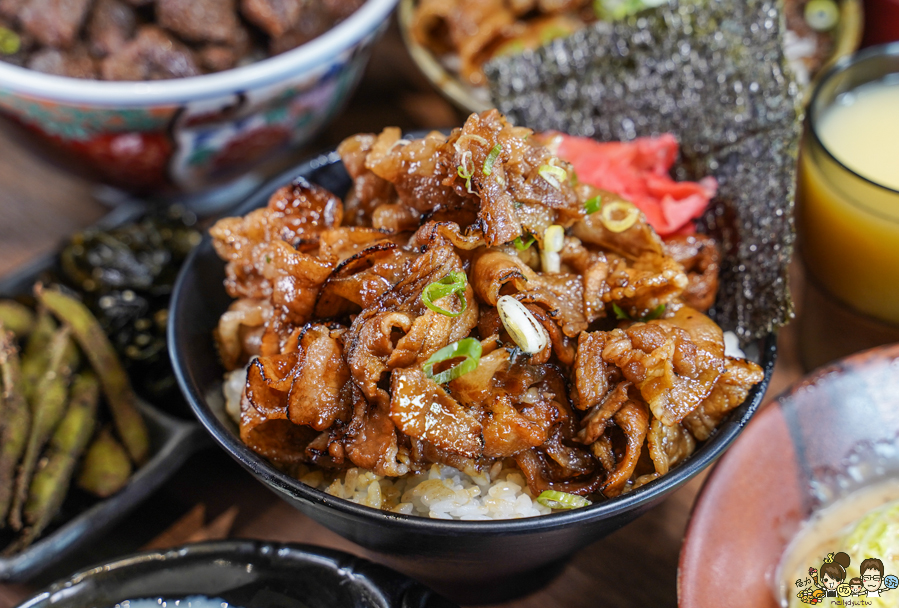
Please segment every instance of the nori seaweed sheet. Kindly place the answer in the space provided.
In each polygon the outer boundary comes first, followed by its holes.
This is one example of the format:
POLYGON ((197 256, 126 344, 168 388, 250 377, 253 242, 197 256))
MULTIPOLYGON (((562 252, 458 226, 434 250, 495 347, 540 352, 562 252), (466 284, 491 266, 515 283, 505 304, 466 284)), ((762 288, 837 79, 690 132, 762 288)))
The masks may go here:
POLYGON ((719 238, 723 253, 721 286, 712 314, 725 329, 735 330, 743 340, 760 337, 780 327, 794 316, 787 275, 794 242, 793 211, 796 159, 801 123, 797 86, 786 65, 781 35, 784 26, 777 2, 770 0, 673 0, 669 5, 648 10, 616 23, 601 22, 532 52, 498 58, 485 66, 495 104, 513 122, 538 130, 552 129, 608 141, 673 132, 681 142, 681 158, 674 172, 678 179, 698 179, 709 174, 719 179, 719 191, 698 228, 719 238))

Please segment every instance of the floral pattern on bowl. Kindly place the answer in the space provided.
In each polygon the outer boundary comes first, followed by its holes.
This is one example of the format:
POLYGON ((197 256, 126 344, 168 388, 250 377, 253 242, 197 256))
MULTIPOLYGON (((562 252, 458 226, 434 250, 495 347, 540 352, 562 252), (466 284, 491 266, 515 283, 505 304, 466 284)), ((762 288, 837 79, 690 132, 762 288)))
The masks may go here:
POLYGON ((284 150, 306 144, 335 117, 359 81, 374 43, 386 28, 387 18, 398 0, 370 0, 353 15, 318 39, 284 54, 226 72, 192 78, 141 83, 84 81, 47 75, 0 63, 0 116, 8 118, 25 141, 77 173, 136 194, 195 193, 232 181, 284 150))

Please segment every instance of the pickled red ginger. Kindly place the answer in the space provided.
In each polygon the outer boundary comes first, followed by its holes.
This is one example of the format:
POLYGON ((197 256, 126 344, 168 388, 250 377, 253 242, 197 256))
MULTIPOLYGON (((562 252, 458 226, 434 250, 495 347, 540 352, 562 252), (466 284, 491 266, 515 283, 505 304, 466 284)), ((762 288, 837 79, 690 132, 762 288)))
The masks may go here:
POLYGON ((694 232, 695 228, 692 221, 702 215, 717 190, 717 181, 712 177, 706 177, 697 182, 677 182, 670 177, 670 170, 677 158, 679 143, 672 134, 664 134, 658 137, 638 138, 629 142, 598 142, 589 138, 564 135, 559 135, 557 155, 572 164, 580 181, 618 194, 638 207, 659 235, 694 232))

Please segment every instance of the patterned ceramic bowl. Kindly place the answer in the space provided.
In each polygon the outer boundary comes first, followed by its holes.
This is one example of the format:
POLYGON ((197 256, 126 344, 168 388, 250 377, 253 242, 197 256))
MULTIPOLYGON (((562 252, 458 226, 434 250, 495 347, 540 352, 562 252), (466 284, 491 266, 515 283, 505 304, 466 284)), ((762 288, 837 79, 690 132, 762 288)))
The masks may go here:
POLYGON ((139 195, 199 192, 233 180, 251 170, 278 151, 305 144, 336 115, 360 79, 374 41, 383 32, 397 0, 369 0, 351 16, 321 36, 289 52, 247 66, 203 76, 152 82, 116 82, 85 80, 49 75, 0 62, 0 116, 10 119, 29 146, 79 174, 139 195))

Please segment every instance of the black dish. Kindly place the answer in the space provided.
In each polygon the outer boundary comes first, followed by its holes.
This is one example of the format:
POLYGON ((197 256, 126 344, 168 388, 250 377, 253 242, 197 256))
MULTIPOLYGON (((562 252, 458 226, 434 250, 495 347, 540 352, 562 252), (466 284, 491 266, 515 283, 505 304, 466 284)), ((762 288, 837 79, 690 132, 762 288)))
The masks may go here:
POLYGON ((123 600, 158 599, 176 600, 199 595, 224 600, 236 608, 453 608, 453 604, 419 584, 387 568, 345 553, 305 545, 269 543, 245 540, 232 540, 194 544, 165 551, 136 554, 74 574, 66 580, 58 581, 22 604, 18 608, 112 608, 123 600))
MULTIPOLYGON (((88 506, 78 505, 74 510, 76 514, 57 526, 52 527, 31 546, 11 557, 0 557, 0 581, 22 581, 31 579, 49 570, 110 528, 147 498, 178 469, 193 451, 206 444, 205 437, 196 423, 176 418, 141 400, 140 406, 148 426, 151 443, 151 459, 134 474, 126 487, 108 499, 92 501, 88 506)), ((35 281, 56 262, 52 254, 39 259, 0 281, 0 296, 7 297, 30 293, 35 281)), ((114 227, 137 218, 144 209, 138 205, 127 205, 118 208, 99 223, 104 227, 114 227)))
MULTIPOLYGON (((776 360, 776 335, 772 334, 748 347, 765 371, 765 379, 752 389, 745 403, 732 412, 707 442, 682 464, 663 477, 628 494, 581 509, 534 518, 485 522, 444 521, 379 511, 330 496, 284 474, 241 443, 235 426, 224 412, 221 391, 223 373, 211 334, 231 300, 223 288, 224 264, 215 254, 208 234, 184 264, 173 293, 168 326, 168 339, 173 366, 182 391, 197 417, 216 442, 263 483, 289 503, 328 528, 366 548, 382 553, 391 565, 463 603, 495 601, 531 591, 546 583, 572 554, 639 517, 709 465, 728 447, 760 405, 776 360)), ((351 183, 337 153, 332 152, 310 160, 272 180, 232 212, 238 216, 265 205, 273 192, 299 175, 343 197, 351 183)))

